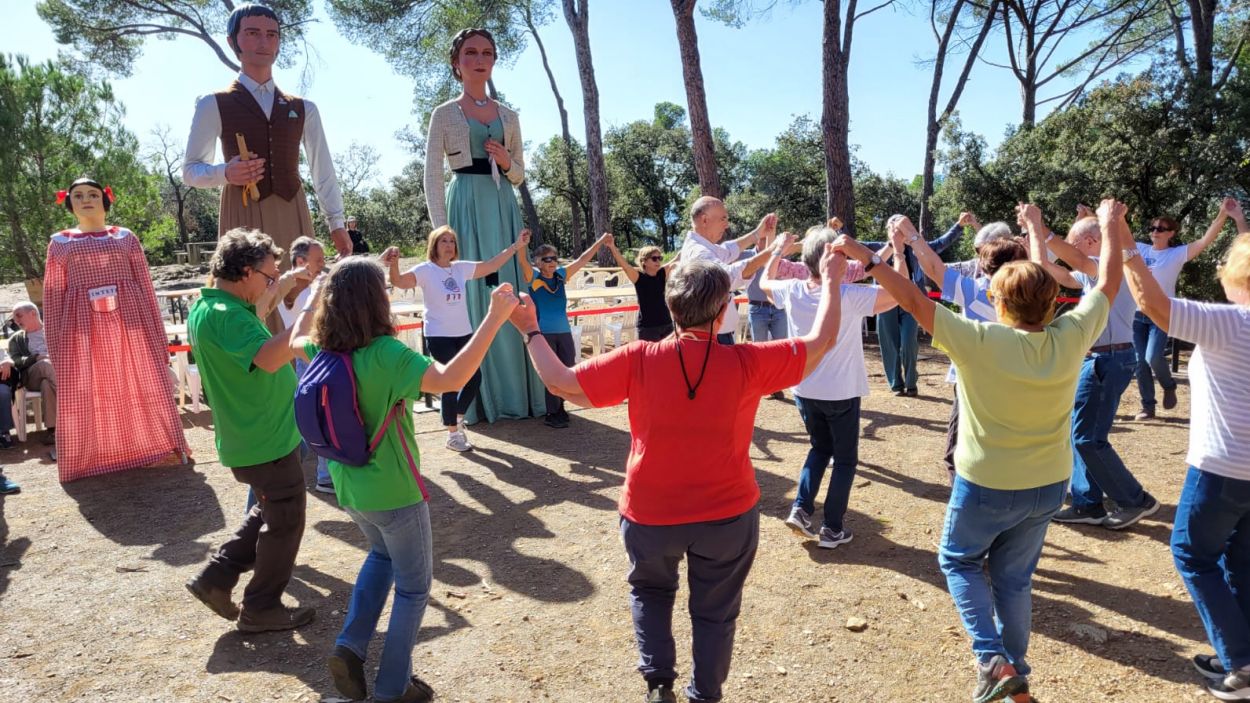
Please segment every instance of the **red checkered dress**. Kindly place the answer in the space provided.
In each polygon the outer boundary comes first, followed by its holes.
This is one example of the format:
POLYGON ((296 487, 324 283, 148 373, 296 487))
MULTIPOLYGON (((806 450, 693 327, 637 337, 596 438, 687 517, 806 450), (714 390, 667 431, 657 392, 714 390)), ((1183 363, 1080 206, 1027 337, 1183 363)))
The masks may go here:
POLYGON ((48 248, 45 278, 45 318, 47 343, 58 381, 57 446, 59 476, 61 483, 153 464, 175 452, 190 454, 174 400, 164 329, 142 245, 129 230, 115 226, 97 234, 66 230, 53 236, 48 248))

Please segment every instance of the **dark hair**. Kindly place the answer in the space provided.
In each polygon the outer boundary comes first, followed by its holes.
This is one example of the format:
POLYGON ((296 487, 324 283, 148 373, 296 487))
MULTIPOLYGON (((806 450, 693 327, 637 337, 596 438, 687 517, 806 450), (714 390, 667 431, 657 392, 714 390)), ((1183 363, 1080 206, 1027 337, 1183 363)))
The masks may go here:
POLYGON ((274 20, 281 29, 282 22, 274 10, 266 5, 255 3, 245 3, 238 6, 232 11, 227 20, 227 34, 228 44, 237 55, 239 51, 237 43, 237 36, 241 29, 242 19, 249 17, 264 17, 274 20))
POLYGON ((379 336, 394 336, 396 331, 390 311, 390 302, 387 294, 385 272, 376 260, 363 256, 348 256, 333 267, 319 294, 319 302, 313 322, 312 340, 324 350, 339 352, 349 352, 366 346, 379 336))
POLYGON ((498 55, 497 46, 492 34, 488 30, 480 28, 468 28, 462 30, 454 36, 450 53, 450 64, 452 69, 453 75, 457 81, 462 81, 462 77, 455 65, 459 57, 460 52, 465 42, 470 38, 474 36, 481 36, 488 40, 493 51, 498 55))
POLYGON ((92 178, 86 177, 81 177, 73 182, 66 191, 67 194, 64 203, 65 208, 72 214, 73 213, 72 198, 73 189, 85 185, 93 187, 101 191, 103 204, 106 213, 111 209, 112 199, 102 185, 92 178))
POLYGON ((1025 246, 1019 240, 1009 239, 993 239, 985 243, 977 250, 978 262, 982 273, 987 277, 991 277, 1005 264, 1014 261, 1029 260, 1028 252, 1025 246))
POLYGON ((1150 224, 1151 227, 1157 226, 1161 226, 1172 232, 1173 236, 1169 240, 1170 246, 1176 246, 1181 244, 1179 237, 1179 224, 1173 219, 1167 216, 1161 216, 1153 219, 1150 224))
POLYGON ((302 258, 306 260, 312 247, 322 247, 321 243, 315 238, 307 236, 301 236, 292 243, 290 251, 290 259, 292 267, 298 266, 297 259, 302 258))
POLYGON ((236 228, 227 232, 220 238, 210 262, 210 272, 213 277, 228 281, 239 281, 247 275, 246 269, 258 270, 265 258, 271 256, 277 260, 282 254, 282 249, 278 248, 271 237, 258 230, 246 228, 236 228))

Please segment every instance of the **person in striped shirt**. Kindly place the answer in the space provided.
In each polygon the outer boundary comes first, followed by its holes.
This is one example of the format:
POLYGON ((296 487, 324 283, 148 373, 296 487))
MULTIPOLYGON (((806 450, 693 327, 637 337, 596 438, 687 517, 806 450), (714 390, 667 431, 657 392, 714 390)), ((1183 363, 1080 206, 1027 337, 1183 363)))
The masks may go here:
POLYGON ((1208 691, 1222 701, 1250 701, 1250 379, 1250 233, 1241 233, 1232 245, 1218 275, 1229 304, 1208 303, 1169 297, 1136 248, 1126 241, 1124 266, 1129 288, 1141 311, 1166 334, 1196 344, 1189 366, 1191 394, 1191 415, 1187 475, 1176 510, 1171 546, 1176 567, 1188 589, 1217 656, 1197 655, 1193 663, 1209 680, 1208 691))

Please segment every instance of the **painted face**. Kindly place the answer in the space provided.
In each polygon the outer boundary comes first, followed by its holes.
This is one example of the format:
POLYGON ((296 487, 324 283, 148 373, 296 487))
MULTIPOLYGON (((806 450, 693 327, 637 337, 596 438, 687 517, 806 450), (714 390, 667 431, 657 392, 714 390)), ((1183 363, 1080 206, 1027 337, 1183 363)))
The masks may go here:
POLYGON ((245 64, 271 66, 276 60, 280 46, 280 31, 278 23, 270 18, 261 16, 243 17, 236 40, 240 61, 245 64))
POLYGON ((455 237, 449 233, 443 233, 438 239, 436 243, 436 255, 439 261, 444 262, 450 262, 458 257, 458 249, 455 237))
POLYGON ((104 195, 101 190, 89 185, 80 185, 71 192, 70 197, 74 213, 78 218, 91 217, 100 217, 104 212, 104 195))
POLYGON ((472 77, 475 82, 486 82, 491 78, 496 58, 495 50, 490 41, 480 35, 475 35, 468 38, 462 45, 454 66, 458 69, 463 80, 468 77, 472 77))

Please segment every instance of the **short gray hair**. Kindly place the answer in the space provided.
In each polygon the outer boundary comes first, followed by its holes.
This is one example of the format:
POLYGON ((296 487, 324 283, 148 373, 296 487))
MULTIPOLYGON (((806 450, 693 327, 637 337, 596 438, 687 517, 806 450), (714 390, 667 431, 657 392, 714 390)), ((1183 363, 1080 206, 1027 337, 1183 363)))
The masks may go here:
POLYGON ((33 311, 38 315, 39 311, 37 306, 33 301, 25 300, 15 304, 13 308, 13 313, 15 313, 28 310, 33 311))
POLYGON ((711 207, 724 204, 720 199, 710 196, 703 196, 695 200, 691 207, 690 214, 692 223, 707 212, 711 207))
POLYGON ((714 321, 729 300, 730 288, 729 274, 720 265, 707 261, 695 260, 680 266, 668 277, 665 292, 665 299, 675 325, 680 328, 692 328, 714 321))
POLYGON ((981 227, 976 234, 974 241, 974 249, 979 249, 986 244, 997 239, 1010 239, 1013 235, 1009 225, 1005 222, 1001 221, 995 221, 987 224, 981 227))
POLYGON ((321 243, 313 237, 305 236, 301 236, 292 243, 290 251, 290 261, 293 268, 298 265, 296 260, 301 258, 307 260, 310 251, 312 247, 322 247, 321 243))
POLYGON ((804 237, 801 256, 803 262, 807 267, 813 278, 820 278, 820 263, 825 250, 825 245, 833 243, 838 235, 836 231, 826 225, 818 225, 808 229, 804 237))

